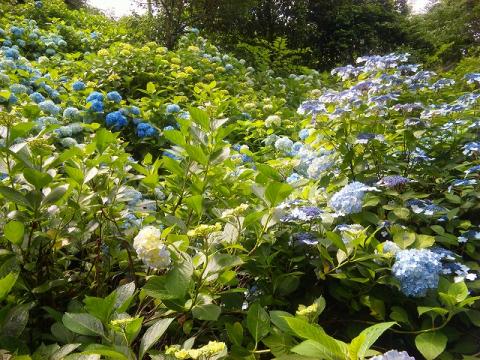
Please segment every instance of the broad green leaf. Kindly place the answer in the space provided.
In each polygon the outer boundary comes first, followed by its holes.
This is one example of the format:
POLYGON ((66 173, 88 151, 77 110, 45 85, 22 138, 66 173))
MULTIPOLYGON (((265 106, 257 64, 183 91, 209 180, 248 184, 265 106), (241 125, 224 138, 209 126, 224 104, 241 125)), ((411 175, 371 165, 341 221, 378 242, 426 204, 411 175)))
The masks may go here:
POLYGON ((201 215, 203 208, 202 204, 203 200, 203 196, 201 195, 194 195, 185 199, 185 202, 188 207, 194 211, 197 215, 201 215))
POLYGON ((110 316, 114 310, 115 298, 115 294, 113 293, 105 298, 93 297, 86 296, 84 300, 86 310, 90 314, 101 320, 104 323, 108 323, 110 316))
POLYGON ((330 343, 326 344, 317 342, 312 340, 306 340, 292 348, 291 351, 298 354, 316 359, 323 360, 345 360, 346 354, 341 351, 339 347, 335 346, 333 347, 329 347, 330 343))
POLYGON ((439 331, 433 332, 428 332, 417 335, 415 339, 415 343, 417 348, 424 357, 428 360, 432 360, 438 357, 445 350, 447 342, 447 337, 439 331))
POLYGON ((100 320, 89 314, 85 313, 65 313, 62 319, 63 324, 71 331, 78 334, 90 336, 103 336, 104 334, 103 326, 100 320))
POLYGON ((259 303, 255 303, 251 305, 251 306, 247 314, 247 327, 250 333, 254 339, 257 344, 261 338, 265 337, 269 333, 270 329, 270 320, 268 314, 259 303))
POLYGON ((221 311, 220 307, 218 305, 212 304, 204 304, 200 305, 195 305, 192 310, 192 313, 193 317, 199 320, 216 321, 220 315, 221 311))
POLYGON ((8 187, 4 186, 0 186, 0 193, 3 197, 12 202, 18 205, 21 205, 29 208, 33 208, 31 204, 23 194, 18 191, 8 187))
POLYGON ((0 300, 3 300, 8 294, 13 287, 18 277, 18 273, 14 273, 12 272, 0 279, 0 300))
POLYGON ((191 284, 193 272, 193 267, 190 262, 184 261, 184 262, 176 266, 165 275, 161 276, 155 276, 150 278, 144 286, 143 289, 147 294, 158 299, 164 300, 183 299, 185 296, 191 284))
POLYGON ((49 194, 43 199, 42 204, 44 206, 50 205, 55 203, 61 199, 64 196, 68 189, 68 185, 61 185, 51 190, 49 194))
POLYGON ((186 145, 186 141, 184 136, 180 131, 176 130, 167 130, 163 131, 163 136, 168 140, 174 144, 181 146, 185 146, 186 145))
POLYGON ((232 343, 240 347, 243 341, 243 328, 240 322, 230 323, 227 322, 226 325, 227 334, 229 338, 232 343))
POLYGON ((367 353, 370 348, 386 330, 396 324, 395 322, 384 322, 369 327, 362 331, 357 337, 353 339, 349 347, 349 353, 352 359, 364 359, 367 353))
POLYGON ((22 243, 24 237, 24 233, 25 229, 24 225, 22 222, 16 221, 14 220, 7 223, 4 228, 4 234, 5 238, 14 244, 18 245, 22 243))
POLYGON ((208 114, 203 110, 196 108, 191 107, 193 108, 189 108, 189 112, 192 120, 201 127, 204 131, 208 131, 210 128, 210 122, 208 114))
POLYGON ((264 193, 265 198, 271 207, 275 207, 288 197, 293 190, 293 187, 289 184, 277 182, 272 182, 267 185, 265 191, 265 195, 264 193))
POLYGON ((158 320, 155 324, 148 328, 142 338, 140 345, 140 351, 139 356, 140 360, 141 360, 147 351, 160 339, 174 319, 175 318, 166 318, 158 320))
POLYGON ((451 284, 448 290, 448 295, 449 295, 455 298, 457 303, 462 301, 466 299, 468 297, 469 291, 464 281, 460 282, 459 282, 451 284))
POLYGON ((89 355, 90 354, 96 354, 104 356, 109 359, 122 360, 129 360, 129 358, 124 354, 116 350, 112 347, 111 347, 104 345, 94 344, 90 344, 92 345, 87 346, 83 352, 81 354, 89 355))
POLYGON ((23 174, 26 180, 31 184, 35 186, 35 188, 39 190, 46 186, 53 180, 52 178, 48 173, 44 173, 32 168, 28 168, 24 169, 23 174))
POLYGON ((50 360, 63 360, 67 355, 71 353, 79 347, 82 345, 77 343, 78 344, 68 344, 63 346, 54 352, 49 359, 50 360))

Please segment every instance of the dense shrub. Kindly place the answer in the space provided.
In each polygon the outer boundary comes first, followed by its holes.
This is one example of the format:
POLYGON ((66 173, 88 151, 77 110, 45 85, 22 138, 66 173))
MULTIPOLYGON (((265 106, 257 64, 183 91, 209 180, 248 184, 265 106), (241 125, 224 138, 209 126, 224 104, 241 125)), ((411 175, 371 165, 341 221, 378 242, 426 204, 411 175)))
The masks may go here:
POLYGON ((0 213, 0 347, 6 356, 22 359, 270 359, 412 359, 466 359, 478 357, 480 231, 478 198, 480 73, 476 69, 477 59, 466 60, 450 74, 437 74, 409 61, 408 53, 361 57, 356 64, 333 69, 331 78, 310 70, 281 77, 273 70, 248 67, 244 61, 222 52, 191 28, 173 52, 153 42, 130 44, 125 27, 83 10, 70 10, 60 1, 39 1, 13 7, 2 4, 0 64, 0 213))

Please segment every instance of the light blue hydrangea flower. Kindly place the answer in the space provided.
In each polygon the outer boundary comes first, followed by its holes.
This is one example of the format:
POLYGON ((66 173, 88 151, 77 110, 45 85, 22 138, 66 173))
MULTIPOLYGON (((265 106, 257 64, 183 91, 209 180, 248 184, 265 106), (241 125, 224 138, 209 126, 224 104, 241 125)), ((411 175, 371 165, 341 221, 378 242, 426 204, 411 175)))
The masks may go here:
POLYGON ((27 93, 29 90, 25 85, 19 84, 12 84, 10 87, 10 91, 16 95, 23 94, 27 93))
POLYGON ((435 289, 438 287, 439 275, 442 270, 442 264, 441 262, 442 256, 428 249, 409 249, 396 252, 395 262, 392 268, 392 275, 400 282, 401 290, 405 295, 413 297, 425 297, 429 289, 435 289))
POLYGON ((40 106, 41 110, 49 114, 53 115, 57 115, 60 111, 61 110, 59 106, 56 105, 53 101, 49 100, 42 101, 44 102, 39 103, 39 108, 40 106))
POLYGON ((166 108, 166 112, 170 114, 180 112, 181 109, 179 105, 177 104, 168 104, 166 108))
POLYGON ((63 115, 63 117, 66 119, 72 120, 78 117, 80 113, 80 112, 77 108, 73 107, 68 107, 64 110, 63 115))
POLYGON ((330 198, 328 205, 339 215, 347 215, 361 212, 363 204, 363 200, 366 192, 369 191, 376 190, 376 188, 368 186, 360 182, 352 182, 344 187, 330 198))
POLYGON ((38 104, 46 100, 44 96, 41 94, 37 92, 33 92, 35 93, 30 94, 30 96, 29 96, 32 101, 38 104))
POLYGON ((280 138, 276 140, 274 145, 277 150, 287 154, 292 150, 293 144, 294 144, 292 140, 287 137, 280 137, 280 138))
POLYGON ((411 356, 405 351, 404 351, 391 350, 383 354, 372 357, 370 360, 415 360, 415 358, 411 356))

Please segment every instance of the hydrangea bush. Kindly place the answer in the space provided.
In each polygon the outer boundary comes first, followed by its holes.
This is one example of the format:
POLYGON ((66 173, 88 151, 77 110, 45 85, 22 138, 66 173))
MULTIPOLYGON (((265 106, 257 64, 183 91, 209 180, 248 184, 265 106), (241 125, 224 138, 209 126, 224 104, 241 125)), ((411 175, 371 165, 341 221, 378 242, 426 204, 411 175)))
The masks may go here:
POLYGON ((479 282, 480 236, 478 206, 480 76, 477 72, 438 74, 412 62, 408 54, 359 57, 356 64, 335 68, 329 78, 312 71, 282 79, 269 70, 260 72, 214 46, 195 29, 188 29, 174 52, 152 43, 131 44, 122 25, 84 10, 70 11, 58 0, 28 2, 23 5, 0 5, 0 337, 2 355, 22 359, 414 359, 468 359, 479 357, 478 329, 480 325, 479 282))

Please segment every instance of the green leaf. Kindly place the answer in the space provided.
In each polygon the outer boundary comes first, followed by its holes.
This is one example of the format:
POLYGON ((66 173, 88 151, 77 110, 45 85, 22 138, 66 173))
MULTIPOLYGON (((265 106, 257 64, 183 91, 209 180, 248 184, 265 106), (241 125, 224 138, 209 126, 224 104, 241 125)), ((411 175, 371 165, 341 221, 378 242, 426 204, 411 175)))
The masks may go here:
POLYGON ((142 289, 149 295, 155 298, 163 300, 183 299, 185 296, 191 284, 193 272, 193 267, 190 262, 184 261, 184 262, 175 267, 163 276, 155 276, 149 279, 142 289))
POLYGON ((265 337, 269 333, 270 329, 270 320, 268 314, 259 303, 255 303, 251 305, 251 306, 247 314, 247 327, 250 333, 254 339, 257 344, 261 338, 265 337))
POLYGON ((336 247, 346 253, 347 253, 347 251, 345 243, 343 241, 341 236, 337 233, 329 231, 327 231, 326 234, 327 239, 331 241, 336 247))
POLYGON ((221 311, 220 307, 214 304, 204 304, 200 305, 197 305, 193 307, 192 312, 193 317, 200 320, 215 321, 217 320, 220 315, 221 311))
POLYGON ((83 352, 80 354, 84 355, 95 354, 104 356, 108 358, 108 359, 125 360, 129 360, 127 356, 111 347, 104 345, 94 344, 90 344, 92 345, 87 346, 83 352))
POLYGON ((139 358, 142 359, 146 352, 160 339, 174 319, 175 318, 164 318, 166 319, 161 319, 149 328, 146 331, 142 338, 140 345, 140 352, 139 358))
POLYGON ((156 91, 156 87, 152 82, 148 82, 146 88, 147 93, 150 94, 154 94, 156 91))
POLYGON ((11 272, 11 273, 0 279, 0 300, 2 300, 6 297, 13 287, 17 279, 19 274, 11 272))
POLYGON ((464 281, 460 282, 451 284, 449 288, 448 289, 448 295, 453 296, 456 300, 457 303, 462 301, 466 299, 468 297, 469 291, 464 281))
POLYGON ((42 200, 42 206, 45 206, 53 204, 60 200, 65 194, 66 193, 68 189, 68 185, 61 185, 51 190, 49 194, 42 200))
POLYGON ((370 348, 386 330, 393 326, 396 322, 384 322, 369 327, 364 330, 356 337, 352 341, 349 347, 349 353, 351 358, 356 359, 364 359, 367 353, 370 348))
POLYGON ((419 335, 415 338, 415 343, 417 348, 424 357, 428 360, 432 360, 436 358, 441 354, 442 354, 446 347, 447 341, 448 340, 446 336, 437 330, 436 332, 429 332, 423 333, 419 335))
POLYGON ((186 145, 186 141, 184 136, 180 131, 176 130, 167 130, 163 131, 163 136, 168 140, 174 144, 182 146, 182 147, 186 145))
POLYGON ((90 336, 103 336, 104 334, 103 326, 100 320, 89 314, 85 313, 65 313, 62 319, 63 324, 71 331, 78 334, 90 336))
POLYGON ((39 190, 46 186, 53 180, 52 178, 48 173, 44 173, 32 168, 28 168, 24 169, 23 174, 26 180, 31 184, 35 186, 35 188, 39 190))
POLYGON ((82 344, 68 344, 63 346, 54 352, 49 359, 50 360, 61 360, 65 359, 66 356, 71 353, 78 348, 82 344))
POLYGON ((243 341, 243 328, 240 322, 230 323, 227 322, 226 325, 227 334, 232 343, 238 346, 241 346, 243 341))
POLYGON ((210 122, 208 114, 203 110, 196 108, 191 107, 193 108, 189 108, 189 112, 192 120, 197 124, 205 131, 211 130, 210 129, 210 122))
POLYGON ((201 215, 203 210, 202 201, 203 203, 203 196, 201 195, 194 195, 185 199, 185 202, 188 207, 194 211, 197 215, 201 215))
POLYGON ((24 235, 24 232, 25 228, 23 223, 18 221, 10 221, 5 225, 4 230, 4 234, 5 238, 14 244, 18 245, 22 243, 24 235))
POLYGON ((22 205, 29 208, 32 208, 32 206, 25 196, 18 191, 8 187, 4 186, 0 186, 0 193, 3 197, 12 202, 18 205, 22 205))
POLYGON ((336 360, 345 360, 346 354, 341 351, 337 345, 331 348, 328 347, 329 344, 321 343, 311 340, 306 340, 292 348, 291 351, 300 355, 306 356, 317 359, 336 360))
POLYGON ((96 297, 90 297, 88 296, 84 299, 85 307, 88 313, 94 316, 99 319, 104 323, 108 323, 108 321, 114 309, 115 299, 115 293, 112 293, 104 299, 96 297))
POLYGON ((190 157, 195 161, 201 164, 202 165, 207 165, 207 164, 209 160, 207 156, 200 146, 186 145, 184 147, 190 157))
POLYGON ((293 190, 293 187, 289 184, 277 182, 272 182, 267 185, 265 192, 265 198, 271 207, 275 207, 288 197, 293 190))
POLYGON ((275 169, 265 164, 264 164, 259 163, 254 165, 256 166, 258 171, 262 174, 273 180, 278 181, 282 181, 282 178, 275 169))
POLYGON ((416 237, 414 232, 404 231, 399 231, 393 234, 393 240, 400 248, 405 249, 409 246, 413 244, 415 241, 416 237))

